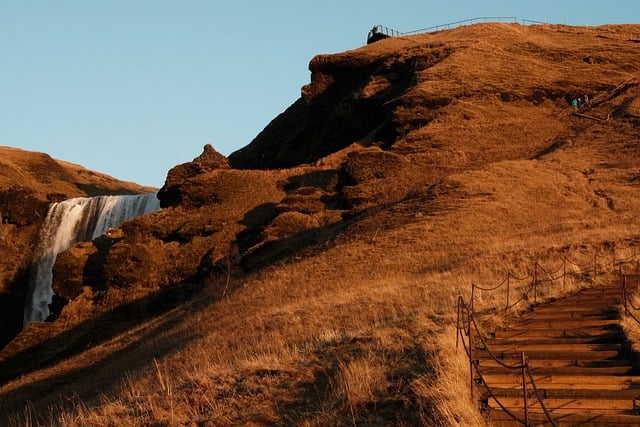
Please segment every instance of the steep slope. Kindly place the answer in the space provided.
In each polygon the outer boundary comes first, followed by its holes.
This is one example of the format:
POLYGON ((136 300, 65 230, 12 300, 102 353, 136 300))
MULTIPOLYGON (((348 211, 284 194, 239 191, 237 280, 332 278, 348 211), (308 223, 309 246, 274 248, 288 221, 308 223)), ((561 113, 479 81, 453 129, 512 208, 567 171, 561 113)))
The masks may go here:
POLYGON ((637 26, 587 28, 482 24, 429 34, 387 39, 347 53, 319 56, 310 61, 311 83, 302 89, 302 98, 278 117, 248 146, 225 159, 209 146, 194 161, 172 169, 160 194, 164 210, 128 223, 113 235, 72 248, 60 256, 53 284, 70 300, 55 322, 28 329, 0 353, 0 405, 21 413, 25 399, 38 414, 62 396, 80 396, 80 409, 57 408, 67 421, 99 423, 107 419, 117 424, 189 423, 229 425, 463 424, 480 423, 471 401, 452 409, 453 396, 462 399, 459 382, 449 394, 440 380, 453 367, 445 363, 457 292, 467 292, 471 282, 496 280, 505 265, 522 266, 535 259, 604 250, 617 240, 636 247, 640 200, 638 148, 637 86, 631 85, 598 106, 612 117, 604 122, 573 116, 569 101, 578 94, 605 95, 639 70, 638 45, 623 36, 628 32, 640 32, 637 26))
POLYGON ((123 181, 88 170, 78 165, 54 159, 44 153, 31 152, 15 148, 3 146, 0 150, 0 232, 0 348, 23 327, 20 318, 28 285, 28 271, 39 228, 46 216, 49 204, 69 198, 115 194, 135 194, 155 191, 154 189, 123 181))

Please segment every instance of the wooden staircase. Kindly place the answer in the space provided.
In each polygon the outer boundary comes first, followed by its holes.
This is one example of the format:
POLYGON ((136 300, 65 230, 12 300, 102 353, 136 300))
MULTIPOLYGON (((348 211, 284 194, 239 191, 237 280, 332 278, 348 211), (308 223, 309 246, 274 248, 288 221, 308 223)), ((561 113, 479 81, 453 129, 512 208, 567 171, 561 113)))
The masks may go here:
MULTIPOLYGON (((619 324, 620 290, 617 285, 585 290, 550 303, 539 305, 502 330, 497 330, 485 343, 493 355, 508 365, 518 365, 522 360, 522 352, 526 355, 535 386, 531 384, 529 375, 520 370, 508 369, 493 359, 483 345, 473 350, 473 357, 483 378, 476 378, 477 384, 485 384, 490 391, 506 409, 522 420, 528 419, 528 425, 561 426, 640 426, 640 368, 638 354, 632 351, 619 324), (523 376, 527 383, 527 419, 524 410, 523 376), (536 395, 536 390, 554 421, 549 421, 536 395)), ((507 414, 487 391, 481 398, 481 402, 494 426, 509 426, 524 425, 507 414)))

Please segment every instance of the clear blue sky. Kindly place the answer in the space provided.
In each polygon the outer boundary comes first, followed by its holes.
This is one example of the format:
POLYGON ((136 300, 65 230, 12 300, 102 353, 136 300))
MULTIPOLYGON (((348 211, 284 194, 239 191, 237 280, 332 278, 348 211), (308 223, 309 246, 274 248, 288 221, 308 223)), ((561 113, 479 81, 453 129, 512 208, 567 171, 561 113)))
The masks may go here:
POLYGON ((598 25, 610 23, 640 23, 640 3, 633 0, 517 1, 343 0, 254 0, 0 0, 0 144, 41 152, 125 180, 161 187, 170 167, 194 159, 208 142, 225 156, 249 143, 266 125, 300 96, 300 87, 309 82, 308 62, 317 54, 341 52, 362 46, 372 24, 381 24, 404 32, 465 19, 486 16, 506 16, 574 25, 598 25))

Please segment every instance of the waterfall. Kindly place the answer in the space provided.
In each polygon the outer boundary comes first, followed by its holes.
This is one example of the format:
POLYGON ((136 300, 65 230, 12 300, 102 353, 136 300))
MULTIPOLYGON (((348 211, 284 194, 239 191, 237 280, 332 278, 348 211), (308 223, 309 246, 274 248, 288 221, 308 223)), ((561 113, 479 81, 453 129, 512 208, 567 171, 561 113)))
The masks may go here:
POLYGON ((89 198, 79 197, 51 204, 41 232, 38 247, 36 248, 24 313, 24 327, 34 321, 44 321, 50 313, 48 305, 52 302, 54 293, 52 287, 52 269, 58 253, 62 252, 77 242, 92 240, 102 235, 110 228, 117 227, 126 221, 147 213, 155 212, 161 208, 155 192, 141 195, 103 196, 89 198))

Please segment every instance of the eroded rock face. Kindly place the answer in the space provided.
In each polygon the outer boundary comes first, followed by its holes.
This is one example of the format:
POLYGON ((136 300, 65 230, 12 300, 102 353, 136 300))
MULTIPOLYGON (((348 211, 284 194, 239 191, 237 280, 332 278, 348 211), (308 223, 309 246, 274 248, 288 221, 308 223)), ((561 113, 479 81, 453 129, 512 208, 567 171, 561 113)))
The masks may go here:
POLYGON ((0 211, 2 214, 2 224, 13 224, 21 227, 39 223, 46 215, 49 203, 48 201, 39 199, 36 195, 34 190, 25 187, 13 186, 8 188, 0 190, 0 211))
MULTIPOLYGON (((242 285, 251 293, 252 273, 265 267, 278 268, 283 261, 303 259, 303 273, 320 275, 315 292, 322 297, 325 276, 348 289, 345 279, 379 261, 381 269, 400 264, 387 276, 371 271, 372 286, 399 273, 399 299, 406 284, 404 277, 430 277, 428 286, 439 286, 443 273, 461 271, 473 280, 478 265, 502 260, 521 267, 538 259, 539 249, 551 242, 555 245, 577 232, 582 243, 606 237, 604 233, 632 237, 638 213, 638 137, 637 116, 589 126, 567 113, 565 95, 578 90, 606 91, 615 88, 610 76, 624 76, 640 67, 636 44, 626 41, 603 43, 601 38, 539 27, 502 24, 491 26, 473 26, 412 38, 392 39, 345 54, 321 56, 312 61, 312 81, 299 100, 273 122, 249 146, 232 155, 229 164, 209 147, 196 160, 173 168, 161 193, 164 210, 129 222, 92 242, 80 244, 61 254, 54 270, 54 288, 69 301, 52 323, 32 325, 12 343, 14 356, 51 331, 75 326, 64 342, 38 347, 46 353, 3 361, 20 362, 32 372, 70 355, 79 356, 103 337, 105 328, 111 328, 108 340, 143 322, 186 294, 179 289, 204 286, 213 298, 242 285), (586 61, 580 59, 593 52, 609 61, 586 61), (342 255, 331 248, 337 243, 351 260, 334 260, 342 255), (418 250, 425 251, 414 259, 403 255, 418 250), (281 165, 295 165, 286 170, 265 170, 281 165), (328 248, 328 255, 313 259, 328 248)), ((607 105, 612 109, 631 105, 640 94, 631 92, 607 105)), ((26 389, 40 390, 40 373, 36 371, 26 389)), ((128 343, 107 357, 116 358, 130 351, 128 343)), ((7 222, 11 234, 27 227, 7 222)), ((5 363, 6 371, 21 373, 14 364, 5 363)), ((22 393, 13 407, 24 410, 22 393)), ((372 289, 381 302, 387 291, 372 289)), ((332 348, 326 362, 336 359, 332 348)))
POLYGON ((175 206, 181 203, 189 204, 189 199, 184 199, 184 193, 180 188, 188 179, 207 172, 220 169, 230 169, 228 160, 223 155, 219 153, 208 143, 204 148, 203 153, 192 161, 176 166, 169 171, 165 184, 159 192, 158 197, 160 198, 162 207, 175 206))
POLYGON ((302 88, 301 98, 268 125, 248 146, 231 154, 229 160, 233 168, 283 168, 314 162, 323 157, 357 142, 363 145, 392 145, 398 135, 397 124, 393 122, 391 113, 397 105, 396 99, 415 86, 417 66, 426 66, 414 58, 400 55, 372 56, 339 54, 339 55, 318 55, 310 61, 311 82, 302 88))
POLYGON ((22 316, 34 249, 37 244, 40 227, 46 217, 50 203, 71 198, 110 194, 132 194, 149 192, 154 190, 126 182, 119 181, 111 177, 86 170, 80 166, 54 159, 47 154, 31 152, 9 147, 0 147, 0 238, 0 348, 22 328, 22 316))
MULTIPOLYGON (((118 298, 121 303, 131 302, 127 298, 134 298, 185 282, 215 281, 216 274, 228 268, 226 263, 237 247, 238 235, 259 235, 263 226, 270 222, 275 214, 275 205, 286 195, 279 183, 285 175, 279 172, 261 171, 242 171, 230 169, 224 157, 207 144, 202 154, 192 161, 175 167, 169 173, 166 184, 158 193, 164 207, 161 211, 137 218, 93 241, 76 245, 59 255, 54 268, 53 288, 57 295, 68 300, 76 298, 89 287, 96 298, 118 298)), ((251 244, 260 244, 260 238, 251 244)))
MULTIPOLYGON (((54 290, 70 302, 64 310, 83 316, 82 304, 89 304, 88 316, 115 305, 185 283, 197 283, 217 292, 232 273, 239 277, 329 242, 360 219, 415 197, 430 201, 438 196, 437 183, 465 169, 548 153, 548 142, 564 130, 565 93, 586 85, 584 80, 557 79, 567 69, 572 69, 571 55, 546 57, 526 39, 509 63, 520 64, 529 78, 515 78, 509 85, 495 75, 504 76, 504 58, 486 53, 509 51, 511 32, 479 40, 474 32, 448 40, 446 34, 438 35, 439 40, 390 40, 344 54, 316 56, 310 63, 311 82, 302 89, 301 98, 276 118, 246 147, 225 158, 208 144, 196 159, 172 168, 159 195, 164 210, 126 223, 111 234, 61 253, 54 270, 54 290), (479 73, 485 80, 474 81, 479 73), (540 61, 532 64, 532 54, 540 61)), ((609 71, 589 70, 589 76, 598 71, 603 82, 609 71)), ((636 63, 636 52, 628 55, 628 64, 636 63)), ((16 223, 24 221, 15 213, 16 223)))

